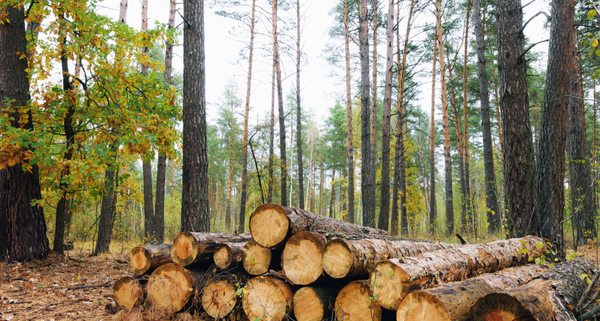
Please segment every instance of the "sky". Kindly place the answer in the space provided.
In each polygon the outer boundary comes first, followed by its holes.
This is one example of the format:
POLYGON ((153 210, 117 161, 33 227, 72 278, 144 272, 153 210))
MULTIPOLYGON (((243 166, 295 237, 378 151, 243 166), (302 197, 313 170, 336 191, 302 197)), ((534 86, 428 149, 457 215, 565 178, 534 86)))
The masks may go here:
MULTIPOLYGON (((301 82, 302 108, 314 115, 314 120, 319 124, 323 124, 328 115, 328 110, 338 101, 345 100, 344 71, 337 69, 329 64, 324 53, 327 44, 331 42, 327 31, 334 25, 333 17, 329 15, 336 2, 332 0, 301 0, 302 24, 301 44, 303 52, 301 74, 301 82)), ((212 0, 207 0, 205 4, 205 17, 206 93, 208 122, 212 121, 216 118, 218 105, 227 83, 232 80, 237 83, 240 98, 245 99, 248 63, 241 53, 245 55, 249 35, 246 26, 228 18, 221 17, 215 13, 216 9, 208 5, 212 0)), ((271 108, 271 82, 272 60, 259 53, 255 53, 253 71, 250 118, 251 124, 264 121, 271 108)), ((155 22, 168 23, 169 0, 149 0, 149 27, 153 26, 155 22)), ((549 30, 544 28, 543 24, 546 19, 544 15, 538 15, 525 29, 526 36, 533 42, 548 38, 549 30)), ((295 64, 292 58, 284 59, 282 67, 284 98, 288 95, 295 83, 295 64)), ((127 23, 138 29, 141 25, 141 0, 130 0, 128 4, 127 23)), ((420 80, 420 104, 427 114, 430 109, 430 101, 428 97, 431 91, 430 75, 420 80)), ((535 0, 524 9, 524 22, 541 10, 549 14, 549 2, 545 0, 535 0)), ((98 5, 99 13, 118 18, 120 0, 105 0, 98 5)), ((183 36, 175 50, 173 66, 176 71, 183 72, 183 36)), ((258 34, 255 41, 262 42, 270 41, 264 33, 270 31, 263 21, 258 23, 258 29, 264 34, 258 34)), ((540 63, 545 68, 546 60, 547 42, 534 47, 533 51, 541 52, 544 57, 540 63)), ((183 11, 183 4, 179 0, 176 22, 181 27, 183 11)), ((385 47, 382 43, 378 48, 380 65, 385 64, 385 47)), ((423 19, 435 19, 431 13, 420 15, 418 23, 422 23, 423 19)), ((291 39, 280 35, 280 42, 292 43, 291 39)), ((387 4, 383 3, 379 13, 387 13, 387 4)), ((295 37, 296 30, 289 30, 289 35, 295 37)), ((263 10, 270 15, 270 7, 263 10)), ((380 75, 378 80, 382 80, 384 76, 380 75)), ((474 37, 472 30, 469 37, 474 37)), ((295 19, 295 14, 289 18, 295 19)), ((284 27, 281 21, 279 27, 284 27)), ((404 33, 403 26, 400 33, 404 33)))

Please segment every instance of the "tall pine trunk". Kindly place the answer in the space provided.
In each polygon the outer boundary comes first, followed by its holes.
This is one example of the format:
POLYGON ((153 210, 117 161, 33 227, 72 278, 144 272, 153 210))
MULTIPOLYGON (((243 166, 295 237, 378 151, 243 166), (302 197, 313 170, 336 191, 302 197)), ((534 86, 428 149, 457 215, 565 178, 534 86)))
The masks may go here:
POLYGON ((463 118, 464 122, 463 129, 464 132, 463 137, 463 142, 462 146, 464 150, 463 154, 464 170, 465 205, 468 223, 474 236, 476 236, 475 225, 475 211, 473 210, 471 189, 470 182, 470 162, 468 130, 468 106, 467 85, 468 69, 467 71, 468 55, 468 45, 470 6, 470 0, 468 0, 467 3, 466 17, 464 49, 463 78, 463 118))
POLYGON ((354 159, 353 136, 352 122, 353 116, 352 111, 351 90, 350 67, 349 36, 348 5, 348 0, 344 0, 344 19, 345 41, 345 52, 346 74, 346 98, 347 120, 347 132, 348 136, 347 140, 348 158, 348 221, 351 223, 355 223, 354 207, 355 185, 354 159))
POLYGON ((269 146, 269 152, 268 173, 269 177, 267 199, 267 203, 272 203, 274 188, 275 181, 274 174, 274 138, 275 118, 274 114, 275 102, 275 94, 276 82, 275 77, 276 71, 275 60, 273 60, 272 77, 271 76, 272 84, 271 107, 270 118, 269 133, 270 131, 269 146))
POLYGON ((300 34, 300 4, 299 0, 296 1, 297 10, 297 56, 296 89, 297 111, 297 150, 298 172, 298 208, 305 209, 304 198, 304 175, 303 171, 302 148, 302 139, 301 116, 300 74, 301 53, 300 34))
MULTIPOLYGON (((246 206, 247 196, 248 174, 247 164, 248 154, 248 127, 250 103, 252 73, 253 51, 254 37, 255 15, 255 0, 252 0, 250 33, 249 56, 248 72, 244 118, 243 132, 242 165, 242 179, 241 186, 240 209, 238 223, 238 232, 241 233, 245 231, 245 224, 246 206)), ((227 226, 229 229, 229 221, 227 226)))
POLYGON ((480 11, 480 0, 473 0, 474 24, 477 47, 478 67, 478 73, 480 93, 481 117, 484 155, 485 187, 486 210, 488 225, 488 233, 492 234, 498 231, 500 227, 500 222, 499 218, 500 214, 495 172, 494 165, 492 141, 491 128, 489 112, 490 107, 489 102, 488 81, 486 67, 486 63, 484 43, 484 36, 480 11))
MULTIPOLYGON (((377 78, 377 54, 377 46, 378 12, 378 1, 373 1, 373 38, 372 77, 372 94, 371 127, 370 138, 371 140, 370 145, 371 143, 370 157, 373 165, 372 168, 372 174, 374 178, 374 182, 376 185, 376 169, 377 165, 376 156, 376 139, 377 117, 377 85, 378 87, 377 78)), ((376 190, 374 196, 376 198, 376 190)), ((375 216, 375 213, 372 215, 375 216)))
POLYGON ((438 41, 437 27, 436 25, 434 40, 433 56, 432 81, 431 108, 430 137, 430 186, 429 219, 429 232, 432 236, 435 232, 435 222, 437 211, 435 189, 435 124, 434 120, 435 112, 435 87, 436 69, 438 41))
POLYGON ((286 144, 285 116, 283 104, 283 100, 282 83, 280 63, 279 46, 277 35, 277 7, 278 1, 274 0, 272 2, 272 24, 273 46, 273 51, 276 73, 276 79, 278 98, 280 141, 279 140, 280 150, 281 174, 281 206, 288 206, 287 193, 287 167, 286 144))
POLYGON ((204 30, 204 0, 184 0, 184 68, 183 113, 183 143, 182 202, 181 225, 182 231, 210 231, 208 192, 208 172, 206 125, 205 75, 204 30))

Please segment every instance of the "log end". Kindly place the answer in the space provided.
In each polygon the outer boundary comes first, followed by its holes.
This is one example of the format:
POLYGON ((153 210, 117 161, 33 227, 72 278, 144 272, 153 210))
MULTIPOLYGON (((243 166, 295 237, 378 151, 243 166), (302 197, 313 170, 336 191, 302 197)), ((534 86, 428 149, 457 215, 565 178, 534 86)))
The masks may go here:
POLYGON ((249 320, 283 320, 285 316, 291 314, 292 310, 292 292, 289 286, 282 281, 276 278, 259 276, 249 280, 246 285, 246 289, 244 297, 242 301, 243 308, 249 320))
POLYGON ((471 320, 499 321, 514 320, 536 320, 528 310, 517 298, 505 293, 491 293, 484 296, 475 302, 469 312, 471 320))
POLYGON ((328 275, 334 278, 342 278, 348 275, 353 263, 353 255, 346 242, 341 239, 335 239, 330 241, 329 241, 325 247, 322 260, 323 269, 328 275))
POLYGON ((372 295, 367 281, 353 281, 341 289, 336 298, 333 312, 337 321, 346 320, 367 320, 380 321, 382 318, 382 310, 380 305, 374 298, 372 295))
POLYGON ((252 237, 261 246, 270 248, 279 244, 286 238, 289 228, 289 222, 287 214, 281 206, 273 204, 263 204, 257 208, 251 215, 249 225, 252 237))
POLYGON ((225 269, 228 268, 232 261, 232 252, 230 247, 226 244, 223 244, 218 246, 215 250, 213 254, 213 258, 215 265, 221 269, 225 269))
POLYGON ((157 268, 150 276, 147 287, 148 295, 151 299, 154 307, 161 310, 165 310, 170 313, 175 313, 183 308, 194 290, 192 279, 183 267, 172 263, 168 263, 157 268))
POLYGON ((144 300, 144 290, 142 286, 137 279, 130 277, 126 276, 121 278, 117 281, 113 287, 113 298, 117 306, 128 308, 132 308, 138 306, 142 304, 144 300))
POLYGON ((444 303, 434 296, 426 292, 420 291, 412 292, 405 297, 399 305, 396 314, 396 321, 413 321, 440 320, 438 321, 452 320, 448 310, 444 303))
POLYGON ((298 321, 319 321, 324 319, 326 306, 328 302, 322 302, 317 293, 310 287, 303 287, 296 291, 293 297, 293 309, 295 313, 295 316, 298 321))
POLYGON ((254 275, 260 275, 267 272, 269 268, 271 262, 271 258, 272 254, 270 249, 263 247, 257 243, 253 240, 247 242, 242 251, 242 263, 244 268, 249 274, 254 275))
POLYGON ((220 277, 208 281, 203 290, 201 297, 203 309, 211 316, 216 319, 221 319, 228 315, 234 308, 237 302, 236 288, 232 281, 225 277, 220 277))
POLYGON ((293 284, 304 285, 310 284, 317 280, 323 273, 322 259, 326 240, 323 236, 317 233, 304 231, 295 234, 288 240, 284 249, 282 257, 282 262, 284 274, 293 284))
POLYGON ((136 275, 142 275, 150 269, 151 265, 151 256, 147 249, 141 246, 137 246, 130 251, 128 257, 130 269, 131 272, 136 275))
POLYGON ((194 236, 189 232, 180 232, 173 241, 171 247, 171 257, 174 263, 183 266, 189 265, 194 262, 198 253, 198 245, 196 240, 194 236))
POLYGON ((410 289, 409 285, 405 283, 410 279, 403 270, 397 265, 388 260, 377 263, 374 268, 369 277, 369 285, 373 295, 384 308, 391 310, 397 310, 400 303, 408 293, 410 289))

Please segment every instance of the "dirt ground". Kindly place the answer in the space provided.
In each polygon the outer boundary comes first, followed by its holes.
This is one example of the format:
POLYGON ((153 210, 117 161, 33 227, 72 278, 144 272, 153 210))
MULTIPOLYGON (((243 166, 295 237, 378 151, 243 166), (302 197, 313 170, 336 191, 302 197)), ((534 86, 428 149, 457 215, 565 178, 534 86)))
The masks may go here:
MULTIPOLYGON (((130 274, 125 255, 119 254, 92 256, 87 252, 77 249, 66 252, 67 256, 59 255, 53 252, 46 258, 25 263, 9 262, 0 262, 0 320, 38 320, 42 321, 65 320, 161 320, 161 317, 155 317, 128 314, 128 310, 115 308, 112 296, 112 287, 119 278, 130 274)), ((583 256, 597 262, 597 246, 591 243, 578 250, 583 256)), ((178 314, 177 320, 206 320, 205 316, 194 316, 178 314)))

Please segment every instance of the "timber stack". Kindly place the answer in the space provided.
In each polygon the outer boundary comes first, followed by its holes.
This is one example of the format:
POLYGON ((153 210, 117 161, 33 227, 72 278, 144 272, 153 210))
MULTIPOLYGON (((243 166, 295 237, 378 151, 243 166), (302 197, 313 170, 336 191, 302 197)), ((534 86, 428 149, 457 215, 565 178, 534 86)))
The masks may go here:
MULTIPOLYGON (((135 247, 128 255, 131 275, 124 276, 113 285, 113 299, 118 306, 131 309, 151 306, 153 310, 168 314, 184 311, 202 312, 205 316, 218 320, 431 320, 506 320, 538 315, 573 315, 574 301, 585 286, 578 276, 583 274, 592 275, 592 263, 582 259, 560 264, 554 267, 529 263, 545 255, 546 247, 542 239, 531 236, 482 244, 453 244, 393 237, 386 231, 348 223, 299 209, 265 203, 254 210, 249 219, 250 233, 235 234, 187 232, 179 233, 171 243, 135 247), (531 302, 535 295, 541 303, 531 302)), ((534 317, 535 320, 552 320, 534 317)))

